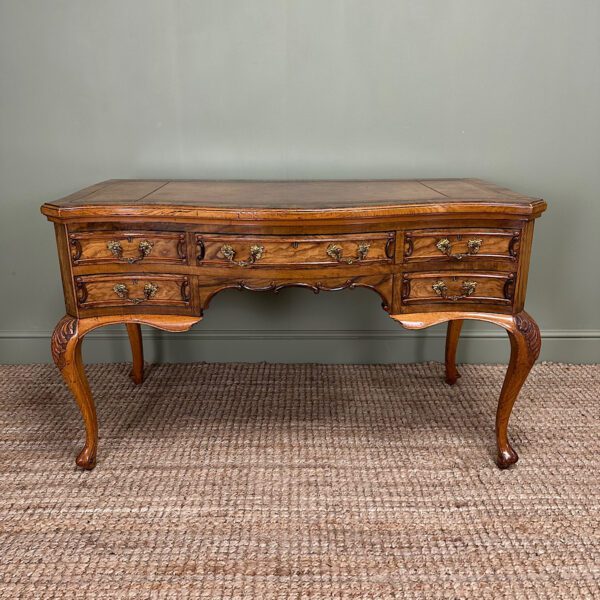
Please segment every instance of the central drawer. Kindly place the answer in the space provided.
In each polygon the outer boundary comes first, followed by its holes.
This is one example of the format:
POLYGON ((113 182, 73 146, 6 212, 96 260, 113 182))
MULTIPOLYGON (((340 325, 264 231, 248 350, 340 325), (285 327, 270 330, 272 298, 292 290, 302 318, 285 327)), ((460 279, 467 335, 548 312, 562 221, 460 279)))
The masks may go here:
POLYGON ((321 235, 313 236, 239 236, 212 234, 196 234, 197 265, 224 265, 244 267, 293 266, 343 265, 393 262, 395 233, 390 231, 382 233, 340 235, 334 236, 321 235))

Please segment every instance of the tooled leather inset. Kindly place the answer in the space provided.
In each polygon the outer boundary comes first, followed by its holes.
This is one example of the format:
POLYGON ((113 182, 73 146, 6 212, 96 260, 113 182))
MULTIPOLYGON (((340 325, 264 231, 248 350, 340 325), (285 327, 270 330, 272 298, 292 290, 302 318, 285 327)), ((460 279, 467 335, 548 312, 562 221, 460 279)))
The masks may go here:
POLYGON ((538 358, 541 348, 541 336, 539 328, 533 319, 525 312, 521 312, 515 316, 515 323, 517 328, 523 335, 527 343, 529 349, 532 362, 533 362, 538 358))
POLYGON ((57 325, 54 331, 51 341, 51 351, 53 359, 59 369, 63 369, 65 365, 64 353, 67 345, 70 340, 77 332, 77 319, 66 314, 57 325))

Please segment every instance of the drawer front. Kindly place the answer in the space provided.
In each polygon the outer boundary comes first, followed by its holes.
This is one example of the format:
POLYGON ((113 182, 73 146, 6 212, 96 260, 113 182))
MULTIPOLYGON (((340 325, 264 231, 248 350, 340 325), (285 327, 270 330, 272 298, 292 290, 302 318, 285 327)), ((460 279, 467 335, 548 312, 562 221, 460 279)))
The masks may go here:
POLYGON ((257 267, 295 265, 332 265, 365 264, 393 262, 395 233, 383 233, 329 236, 306 236, 290 237, 268 236, 238 236, 203 234, 196 234, 197 265, 226 265, 242 267, 257 267))
POLYGON ((144 263, 164 263, 187 264, 186 238, 184 233, 177 232, 133 231, 115 231, 113 232, 74 233, 69 234, 72 263, 76 265, 111 263, 133 264, 144 263))
POLYGON ((403 305, 420 304, 486 303, 508 305, 513 301, 515 282, 515 273, 472 273, 438 272, 436 273, 405 273, 402 280, 401 296, 403 305))
POLYGON ((483 230, 471 228, 461 228, 448 230, 415 230, 405 232, 404 241, 404 262, 415 261, 449 261, 482 258, 491 259, 507 259, 516 261, 519 253, 520 239, 520 231, 514 230, 483 230))
POLYGON ((143 275, 95 275, 76 277, 75 282, 79 308, 95 308, 121 306, 188 306, 190 302, 190 284, 187 276, 145 274, 143 275))

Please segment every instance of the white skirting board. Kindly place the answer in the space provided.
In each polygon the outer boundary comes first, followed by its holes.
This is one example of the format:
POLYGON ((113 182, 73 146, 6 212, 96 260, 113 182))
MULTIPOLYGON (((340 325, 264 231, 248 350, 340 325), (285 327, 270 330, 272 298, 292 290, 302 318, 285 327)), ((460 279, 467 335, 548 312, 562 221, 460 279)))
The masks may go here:
MULTIPOLYGON (((396 332, 372 330, 344 331, 202 330, 201 323, 191 331, 175 335, 143 327, 145 359, 149 362, 294 362, 339 363, 379 363, 441 361, 444 356, 445 326, 417 332, 400 330, 396 332)), ((542 351, 539 360, 572 363, 600 363, 600 330, 547 330, 542 332, 542 351)), ((38 363, 51 361, 49 332, 6 332, 0 332, 0 364, 38 363)), ((458 361, 472 363, 506 363, 509 356, 509 343, 505 331, 464 331, 459 346, 458 361)), ((89 334, 84 341, 84 361, 89 362, 119 362, 131 360, 125 327, 106 329, 89 334)))

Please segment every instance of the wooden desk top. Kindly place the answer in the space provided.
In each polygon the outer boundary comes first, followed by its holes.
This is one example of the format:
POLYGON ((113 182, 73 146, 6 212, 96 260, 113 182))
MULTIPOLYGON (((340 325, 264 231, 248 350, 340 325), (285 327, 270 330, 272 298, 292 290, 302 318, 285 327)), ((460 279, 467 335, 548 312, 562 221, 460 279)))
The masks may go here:
POLYGON ((302 181, 130 180, 110 180, 96 184, 56 201, 43 204, 42 213, 55 220, 120 216, 152 217, 176 217, 180 219, 215 218, 255 220, 285 218, 292 216, 316 216, 320 218, 342 218, 351 215, 363 218, 449 213, 468 214, 482 211, 536 217, 545 210, 547 204, 543 200, 526 196, 478 179, 433 179, 429 180, 306 180, 302 181))
POLYGON ((317 293, 366 287, 379 295, 383 309, 405 328, 418 329, 445 322, 449 323, 446 347, 446 381, 452 385, 458 377, 455 365, 456 348, 463 320, 472 319, 499 325, 509 332, 512 356, 498 404, 496 420, 497 462, 502 469, 515 463, 518 457, 507 438, 507 426, 513 403, 540 349, 541 339, 536 322, 523 310, 535 220, 546 208, 545 202, 475 179, 438 179, 434 180, 304 181, 233 181, 109 180, 42 206, 42 212, 54 222, 66 310, 52 337, 52 355, 77 401, 86 424, 86 444, 76 460, 78 465, 89 470, 95 466, 98 436, 95 408, 81 359, 81 342, 87 333, 103 325, 126 324, 134 357, 133 380, 142 383, 144 366, 140 323, 171 331, 184 331, 200 321, 215 296, 228 289, 278 293, 282 288, 299 287, 317 293))

